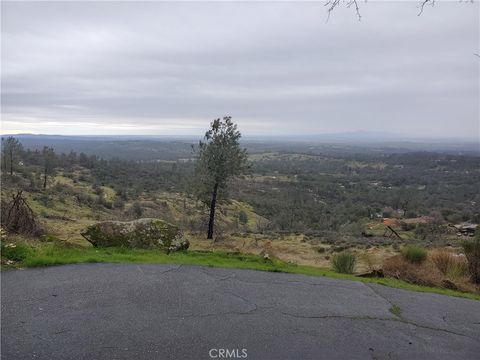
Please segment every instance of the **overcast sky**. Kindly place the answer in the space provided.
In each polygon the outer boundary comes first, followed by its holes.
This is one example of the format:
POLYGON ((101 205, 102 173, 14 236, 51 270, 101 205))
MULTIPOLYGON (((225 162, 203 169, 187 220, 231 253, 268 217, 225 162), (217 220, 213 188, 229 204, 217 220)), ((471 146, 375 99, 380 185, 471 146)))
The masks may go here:
POLYGON ((360 131, 390 132, 404 135, 440 137, 479 137, 480 57, 473 55, 479 52, 479 3, 442 2, 418 16, 417 2, 375 2, 361 3, 362 21, 358 21, 352 9, 341 8, 335 11, 327 23, 324 2, 291 3, 181 2, 93 2, 83 3, 45 2, 40 3, 2 2, 2 133, 95 134, 202 134, 212 119, 230 114, 245 135, 314 134, 360 131))

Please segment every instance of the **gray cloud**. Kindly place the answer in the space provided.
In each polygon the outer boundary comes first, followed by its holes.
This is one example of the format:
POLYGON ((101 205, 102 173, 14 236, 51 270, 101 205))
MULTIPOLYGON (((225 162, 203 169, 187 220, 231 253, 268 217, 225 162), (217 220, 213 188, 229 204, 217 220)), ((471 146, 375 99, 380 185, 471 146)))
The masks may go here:
POLYGON ((246 134, 307 134, 363 130, 383 131, 424 136, 479 136, 480 59, 472 54, 479 51, 479 4, 439 3, 418 18, 416 3, 367 3, 362 6, 362 23, 358 21, 350 9, 339 8, 326 24, 325 8, 321 2, 295 3, 244 3, 96 2, 78 3, 44 2, 38 3, 2 2, 2 131, 84 134, 102 133, 133 134, 196 133, 203 130, 212 118, 231 114, 246 134))

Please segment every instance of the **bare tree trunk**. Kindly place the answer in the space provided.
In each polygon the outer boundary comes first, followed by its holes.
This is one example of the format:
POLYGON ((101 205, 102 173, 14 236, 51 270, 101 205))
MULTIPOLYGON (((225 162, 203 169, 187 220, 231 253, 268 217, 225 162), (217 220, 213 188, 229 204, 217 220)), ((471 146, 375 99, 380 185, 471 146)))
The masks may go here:
POLYGON ((46 189, 47 183, 47 168, 45 168, 44 177, 44 179, 43 188, 46 189))
POLYGON ((215 183, 212 195, 212 198, 210 208, 210 215, 209 219, 208 232, 207 239, 213 239, 213 235, 214 221, 216 204, 218 188, 218 183, 215 183))
POLYGON ((10 149, 10 174, 12 177, 13 173, 13 151, 14 150, 10 149))

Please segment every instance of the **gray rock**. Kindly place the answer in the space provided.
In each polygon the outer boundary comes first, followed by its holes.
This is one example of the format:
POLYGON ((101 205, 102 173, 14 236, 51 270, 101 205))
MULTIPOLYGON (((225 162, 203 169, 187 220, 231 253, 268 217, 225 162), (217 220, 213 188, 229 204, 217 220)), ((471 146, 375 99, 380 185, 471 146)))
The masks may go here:
POLYGON ((160 219, 149 218, 145 218, 127 222, 115 221, 110 221, 100 222, 89 226, 81 232, 82 236, 96 247, 122 247, 147 249, 158 248, 162 249, 168 252, 188 249, 189 245, 188 240, 184 238, 177 227, 160 219))

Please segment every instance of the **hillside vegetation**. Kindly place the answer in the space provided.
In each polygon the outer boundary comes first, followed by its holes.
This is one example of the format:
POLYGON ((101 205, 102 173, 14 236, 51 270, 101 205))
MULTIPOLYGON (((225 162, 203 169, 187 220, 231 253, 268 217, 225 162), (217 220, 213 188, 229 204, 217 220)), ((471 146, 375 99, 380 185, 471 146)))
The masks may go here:
POLYGON ((75 153, 52 153, 50 169, 46 165, 45 152, 20 147, 15 156, 11 175, 8 154, 2 153, 2 211, 19 190, 36 216, 43 235, 35 236, 9 232, 2 241, 2 248, 23 244, 38 250, 39 258, 29 255, 19 260, 2 256, 3 266, 29 266, 58 263, 50 257, 59 246, 77 253, 72 259, 80 257, 82 261, 119 261, 120 257, 108 257, 108 251, 100 250, 99 256, 92 253, 91 246, 80 234, 83 228, 99 221, 159 218, 178 226, 189 238, 191 255, 211 252, 249 254, 263 261, 273 259, 289 266, 307 266, 324 269, 331 268, 333 259, 346 252, 356 257, 352 270, 355 274, 379 274, 388 270, 386 275, 418 284, 478 293, 478 286, 472 283, 465 264, 455 264, 456 269, 440 270, 433 259, 440 250, 463 259, 463 243, 473 239, 452 226, 464 223, 475 225, 480 219, 478 184, 480 180, 480 158, 473 155, 449 155, 440 153, 375 151, 340 153, 296 145, 295 151, 252 147, 249 158, 250 173, 230 181, 229 190, 220 200, 215 221, 216 227, 213 241, 205 239, 209 210, 196 198, 193 160, 180 151, 175 155, 175 146, 155 160, 128 160, 75 153), (405 260, 401 250, 411 244, 426 250, 425 258, 417 264, 405 260), (78 251, 84 251, 89 256, 78 255, 78 251))

